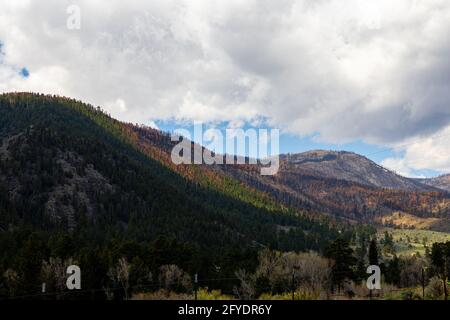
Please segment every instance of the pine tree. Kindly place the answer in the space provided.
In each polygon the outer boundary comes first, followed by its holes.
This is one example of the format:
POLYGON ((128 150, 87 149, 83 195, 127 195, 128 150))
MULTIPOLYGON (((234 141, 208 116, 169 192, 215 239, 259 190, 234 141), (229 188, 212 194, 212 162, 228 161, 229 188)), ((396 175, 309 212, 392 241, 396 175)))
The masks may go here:
POLYGON ((338 292, 345 280, 352 280, 355 278, 354 267, 356 263, 356 259, 353 255, 353 251, 350 247, 348 242, 342 239, 336 239, 325 251, 325 256, 331 259, 335 262, 332 268, 332 283, 338 287, 338 292))
POLYGON ((450 257, 450 242, 445 243, 434 243, 432 247, 431 256, 431 260, 432 264, 438 271, 443 283, 444 292, 445 300, 449 299, 448 298, 447 281, 450 257))
POLYGON ((376 239, 372 239, 371 243, 370 241, 369 252, 369 265, 379 265, 379 259, 378 252, 377 243, 376 239))
POLYGON ((386 282, 399 286, 400 284, 400 272, 401 274, 400 266, 400 262, 397 256, 394 256, 394 257, 386 269, 386 273, 385 274, 386 278, 386 282))

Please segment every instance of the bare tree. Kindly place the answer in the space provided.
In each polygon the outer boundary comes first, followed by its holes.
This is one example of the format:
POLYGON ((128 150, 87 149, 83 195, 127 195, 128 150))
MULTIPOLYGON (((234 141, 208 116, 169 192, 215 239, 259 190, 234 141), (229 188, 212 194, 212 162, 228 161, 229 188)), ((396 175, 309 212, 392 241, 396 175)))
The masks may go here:
POLYGON ((192 286, 191 277, 180 268, 176 265, 164 265, 160 267, 160 271, 159 280, 161 285, 168 291, 174 288, 178 289, 181 288, 185 289, 187 291, 192 291, 192 286))
POLYGON ((41 268, 41 278, 46 284, 47 290, 53 290, 57 293, 56 298, 59 299, 66 288, 66 284, 67 276, 66 271, 67 267, 74 264, 74 261, 70 258, 64 261, 61 258, 57 257, 56 258, 50 257, 48 261, 43 261, 41 268))
POLYGON ((259 264, 256 271, 256 276, 259 278, 263 277, 268 280, 272 289, 277 288, 283 288, 286 290, 290 290, 301 287, 312 295, 318 297, 324 294, 328 295, 329 291, 331 275, 332 261, 322 257, 315 253, 302 253, 298 254, 293 252, 284 253, 268 250, 264 250, 259 256, 259 264))
POLYGON ((109 269, 108 274, 109 277, 113 282, 116 286, 120 286, 124 291, 125 299, 128 300, 129 296, 129 290, 130 286, 129 285, 130 265, 125 258, 121 258, 115 267, 109 269))
POLYGON ((256 291, 255 289, 256 283, 256 275, 249 273, 242 269, 240 269, 235 273, 236 277, 240 280, 240 287, 234 287, 234 291, 236 295, 237 295, 239 299, 248 300, 253 299, 255 295, 256 291))
POLYGON ((9 296, 14 297, 15 296, 17 291, 20 278, 17 272, 12 269, 8 269, 4 272, 3 276, 5 280, 5 283, 9 291, 9 296))
POLYGON ((406 257, 402 259, 402 263, 400 275, 400 287, 410 287, 414 286, 421 285, 422 281, 422 271, 426 264, 425 259, 415 256, 410 257, 406 257))

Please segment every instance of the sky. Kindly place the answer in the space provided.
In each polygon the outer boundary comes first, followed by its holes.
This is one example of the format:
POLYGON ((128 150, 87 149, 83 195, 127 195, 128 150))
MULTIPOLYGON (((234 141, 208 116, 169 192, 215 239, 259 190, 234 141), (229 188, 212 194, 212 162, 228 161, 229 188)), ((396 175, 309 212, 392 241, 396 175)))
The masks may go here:
POLYGON ((313 149, 347 150, 357 152, 398 173, 412 177, 437 175, 450 172, 450 2, 446 0, 345 0, 180 0, 142 1, 97 0, 0 0, 0 92, 27 91, 65 95, 98 105, 120 120, 157 127, 168 131, 200 121, 211 127, 265 127, 281 129, 280 152, 297 152, 313 149), (73 18, 77 19, 79 9, 79 28, 73 28, 73 18))

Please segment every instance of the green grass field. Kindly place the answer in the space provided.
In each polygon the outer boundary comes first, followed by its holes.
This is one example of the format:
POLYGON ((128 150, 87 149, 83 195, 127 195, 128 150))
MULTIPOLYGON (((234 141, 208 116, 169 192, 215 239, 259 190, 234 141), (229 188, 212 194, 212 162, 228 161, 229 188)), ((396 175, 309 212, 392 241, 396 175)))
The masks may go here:
POLYGON ((450 241, 450 233, 439 232, 427 230, 394 229, 392 228, 380 228, 377 234, 378 241, 383 240, 385 231, 386 231, 392 235, 394 240, 397 255, 412 255, 418 253, 422 256, 425 252, 425 245, 431 248, 432 244, 436 242, 445 242, 450 241))

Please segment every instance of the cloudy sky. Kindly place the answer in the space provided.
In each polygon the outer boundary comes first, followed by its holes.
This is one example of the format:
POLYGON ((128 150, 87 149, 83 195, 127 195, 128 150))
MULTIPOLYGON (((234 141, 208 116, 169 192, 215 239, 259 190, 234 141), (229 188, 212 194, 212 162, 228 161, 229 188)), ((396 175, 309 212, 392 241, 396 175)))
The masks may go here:
POLYGON ((201 121, 215 125, 225 124, 235 126, 266 126, 282 129, 281 151, 300 151, 311 148, 347 149, 364 154, 387 167, 408 176, 431 175, 450 172, 450 3, 446 0, 270 0, 197 0, 96 1, 86 0, 0 0, 0 91, 33 91, 66 95, 99 105, 121 120, 169 128, 193 121, 201 121), (79 7, 81 15, 81 29, 69 29, 66 21, 72 17, 67 10, 72 4, 79 7))

